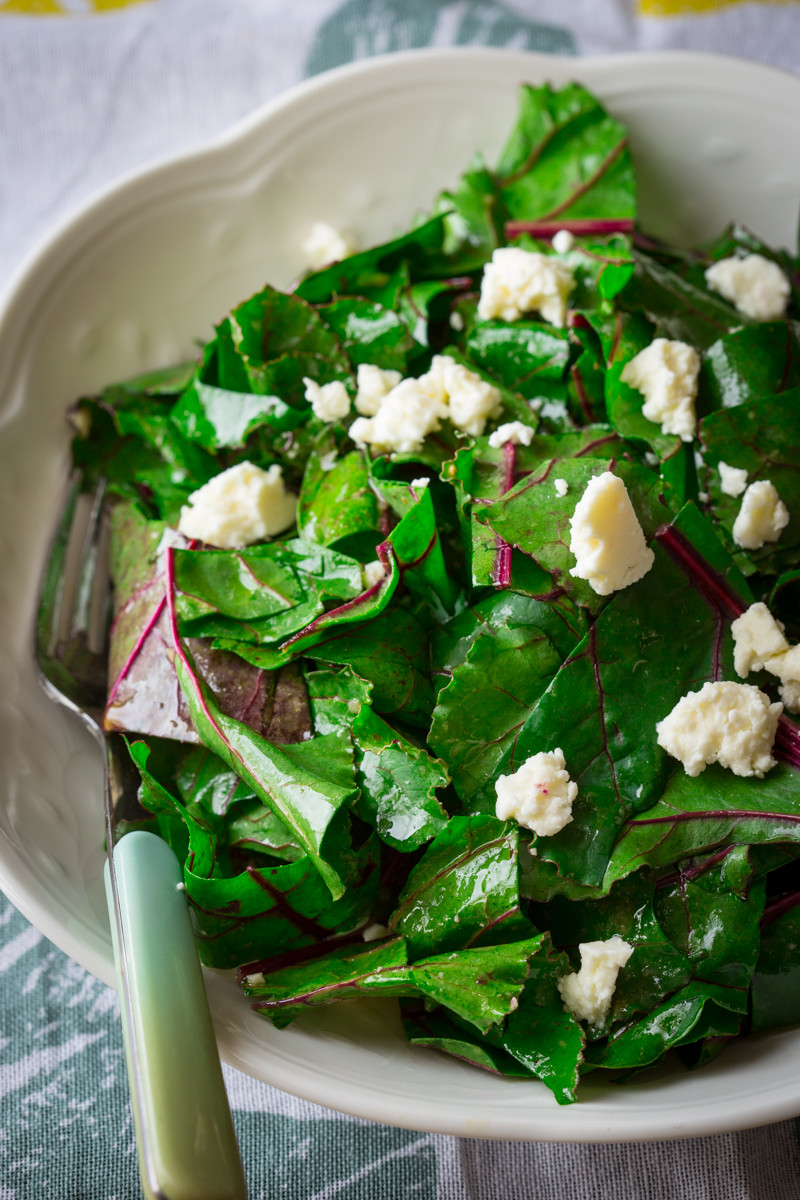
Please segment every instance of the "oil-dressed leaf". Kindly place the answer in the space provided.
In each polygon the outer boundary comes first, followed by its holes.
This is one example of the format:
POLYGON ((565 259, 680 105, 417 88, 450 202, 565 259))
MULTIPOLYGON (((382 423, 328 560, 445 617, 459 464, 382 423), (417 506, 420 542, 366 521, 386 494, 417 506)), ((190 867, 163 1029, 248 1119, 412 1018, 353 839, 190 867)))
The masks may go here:
POLYGON ((517 831, 492 817, 452 817, 447 828, 433 840, 408 878, 390 922, 390 929, 406 936, 412 961, 430 953, 514 941, 531 935, 531 927, 520 910, 518 884, 517 831))
POLYGON ((425 749, 415 745, 380 718, 370 707, 363 705, 353 721, 352 731, 358 754, 358 781, 361 791, 358 807, 359 815, 373 825, 383 841, 399 851, 415 851, 446 827, 448 817, 435 792, 447 786, 450 777, 445 763, 432 757, 425 749))

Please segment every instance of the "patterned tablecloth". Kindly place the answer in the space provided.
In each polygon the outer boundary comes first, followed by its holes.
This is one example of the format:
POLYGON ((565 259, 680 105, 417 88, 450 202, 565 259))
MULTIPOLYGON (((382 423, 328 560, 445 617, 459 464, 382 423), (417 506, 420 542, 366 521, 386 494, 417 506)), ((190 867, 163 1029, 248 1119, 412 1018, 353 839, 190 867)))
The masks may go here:
MULTIPOLYGON (((362 56, 418 46, 475 43, 576 55, 635 49, 691 48, 745 56, 800 71, 800 10, 795 3, 746 3, 740 0, 401 0, 114 0, 0 0, 0 290, 22 258, 50 229, 101 185, 149 160, 201 143, 302 77, 362 56)), ((375 1125, 317 1108, 226 1068, 226 1076, 252 1198, 284 1196, 289 1200, 400 1200, 496 1200, 498 1194, 541 1200, 648 1200, 684 1195, 696 1200, 789 1200, 800 1195, 800 1153, 797 1122, 689 1142, 618 1145, 511 1144, 451 1138, 375 1125)), ((0 1200, 127 1200, 140 1194, 115 993, 73 963, 0 898, 0 1200)))

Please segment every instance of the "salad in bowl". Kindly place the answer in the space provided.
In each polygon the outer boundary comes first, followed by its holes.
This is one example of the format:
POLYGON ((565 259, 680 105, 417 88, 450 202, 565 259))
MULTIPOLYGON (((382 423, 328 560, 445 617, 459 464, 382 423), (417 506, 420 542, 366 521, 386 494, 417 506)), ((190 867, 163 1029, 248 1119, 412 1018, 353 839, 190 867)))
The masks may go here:
POLYGON ((623 1077, 677 1054, 691 1068, 711 1061, 731 1040, 798 1022, 793 978, 800 965, 800 734, 800 622, 796 619, 800 558, 800 352, 797 259, 735 224, 693 250, 669 246, 637 226, 637 182, 626 130, 583 85, 521 87, 517 117, 496 162, 476 158, 404 233, 310 269, 288 292, 267 284, 223 317, 196 359, 105 387, 72 406, 73 460, 90 488, 101 477, 114 500, 108 728, 125 732, 149 821, 180 855, 203 963, 239 971, 243 1001, 279 1027, 337 1000, 377 997, 399 1007, 407 1039, 501 1076, 546 1083, 561 1104, 575 1100, 582 1076, 623 1077))

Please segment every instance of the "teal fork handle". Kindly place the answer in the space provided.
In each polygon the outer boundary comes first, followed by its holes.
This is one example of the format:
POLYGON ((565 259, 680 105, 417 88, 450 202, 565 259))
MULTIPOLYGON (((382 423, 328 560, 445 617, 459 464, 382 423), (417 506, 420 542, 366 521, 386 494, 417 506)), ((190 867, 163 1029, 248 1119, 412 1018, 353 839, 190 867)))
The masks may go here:
POLYGON ((143 1187, 147 1200, 246 1200, 246 1185, 227 1098, 178 860, 166 842, 152 833, 135 830, 122 837, 113 850, 119 915, 117 920, 110 869, 106 863, 106 887, 118 974, 126 1056, 143 1187))

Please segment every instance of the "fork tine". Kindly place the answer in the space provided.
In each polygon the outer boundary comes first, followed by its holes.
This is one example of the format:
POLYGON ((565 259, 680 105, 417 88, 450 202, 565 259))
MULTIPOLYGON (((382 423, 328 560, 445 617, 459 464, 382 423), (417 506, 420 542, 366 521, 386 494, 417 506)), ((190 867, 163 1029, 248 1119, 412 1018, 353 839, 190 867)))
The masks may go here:
POLYGON ((36 627, 36 656, 39 667, 50 688, 55 688, 76 709, 103 710, 106 690, 107 624, 109 593, 107 563, 107 526, 104 502, 105 484, 102 480, 93 493, 82 491, 82 475, 78 471, 70 478, 41 582, 36 627))
POLYGON ((93 496, 87 496, 88 511, 82 542, 71 621, 73 636, 79 634, 85 636, 89 652, 94 655, 103 655, 106 647, 107 619, 109 593, 108 574, 108 520, 105 504, 106 482, 102 479, 98 482, 93 496))
POLYGON ((40 582, 36 626, 36 658, 43 670, 46 661, 56 657, 59 643, 64 640, 68 630, 63 627, 69 618, 71 605, 65 592, 67 560, 72 557, 69 543, 74 542, 75 514, 81 487, 81 472, 74 472, 69 479, 57 524, 53 532, 40 582))

